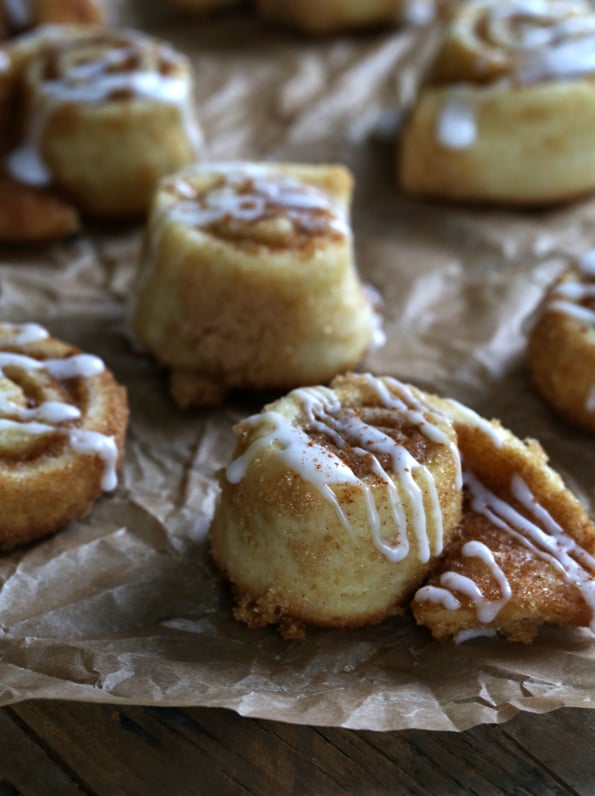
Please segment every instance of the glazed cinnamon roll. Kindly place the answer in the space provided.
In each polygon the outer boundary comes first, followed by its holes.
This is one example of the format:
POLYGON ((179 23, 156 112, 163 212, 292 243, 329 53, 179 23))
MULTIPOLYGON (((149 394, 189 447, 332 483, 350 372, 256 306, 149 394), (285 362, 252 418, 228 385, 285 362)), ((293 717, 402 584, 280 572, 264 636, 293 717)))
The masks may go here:
POLYGON ((0 549, 7 549, 52 533, 73 519, 86 516, 102 491, 111 491, 117 486, 117 470, 122 457, 128 412, 125 394, 100 359, 52 337, 40 325, 0 323, 0 500, 2 507, 0 518, 0 549))
POLYGON ((545 400, 567 420, 591 432, 595 432, 595 252, 590 252, 572 261, 558 279, 552 284, 539 308, 529 333, 527 355, 529 368, 535 385, 545 400))
POLYGON ((449 199, 512 204, 538 205, 570 200, 595 189, 595 156, 590 141, 595 118, 595 59, 595 15, 587 4, 568 0, 479 0, 463 4, 456 12, 434 66, 405 127, 399 147, 398 166, 402 186, 408 193, 449 199))
POLYGON ((21 125, 15 124, 16 141, 6 159, 6 168, 11 178, 31 187, 51 187, 83 213, 100 218, 134 218, 145 214, 157 180, 197 157, 200 146, 200 133, 192 111, 192 82, 187 59, 166 45, 134 31, 90 31, 85 28, 44 28, 32 37, 25 37, 10 47, 9 53, 20 83, 25 112, 21 125))
POLYGON ((531 643, 540 625, 548 624, 595 629, 595 527, 579 502, 564 485, 560 476, 549 467, 545 453, 536 441, 521 442, 496 421, 486 421, 455 402, 443 402, 444 416, 451 419, 456 430, 464 469, 464 505, 461 525, 427 583, 416 592, 411 606, 417 622, 428 627, 436 638, 462 641, 479 636, 500 634, 512 641, 531 643))
POLYGON ((282 3, 277 0, 256 0, 257 11, 265 20, 286 25, 310 34, 322 35, 344 30, 373 27, 401 22, 426 23, 433 17, 435 9, 435 0, 286 0, 282 3))
POLYGON ((50 24, 65 24, 98 25, 104 21, 104 5, 102 0, 0 0, 0 39, 5 39, 24 32, 41 25, 50 24))
POLYGON ((225 577, 231 582, 237 600, 236 617, 254 627, 277 623, 285 636, 300 636, 304 624, 332 627, 350 627, 379 622, 386 617, 401 612, 457 529, 461 507, 460 463, 453 424, 433 412, 426 393, 390 378, 351 374, 337 377, 329 387, 312 387, 297 389, 236 426, 237 446, 234 459, 221 478, 222 492, 210 532, 213 558, 225 577))
POLYGON ((231 388, 285 388, 326 381, 358 362, 374 338, 377 320, 368 295, 360 283, 354 263, 351 231, 348 218, 352 179, 346 168, 335 166, 230 163, 192 166, 162 181, 153 206, 131 318, 133 331, 141 343, 171 370, 172 393, 179 406, 218 404, 231 388))

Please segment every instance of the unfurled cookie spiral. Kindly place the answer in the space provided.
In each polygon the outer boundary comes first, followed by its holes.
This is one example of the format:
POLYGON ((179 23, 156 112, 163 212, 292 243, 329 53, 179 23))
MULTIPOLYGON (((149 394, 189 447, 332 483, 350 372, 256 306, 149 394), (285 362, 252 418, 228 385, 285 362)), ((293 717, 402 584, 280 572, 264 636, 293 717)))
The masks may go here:
POLYGON ((99 358, 51 337, 40 325, 0 323, 0 505, 0 549, 7 549, 52 533, 73 519, 85 516, 103 491, 111 491, 117 486, 117 470, 122 458, 128 411, 125 393, 99 358))
POLYGON ((172 395, 181 406, 219 404, 231 388, 286 388, 326 381, 357 363, 373 340, 377 326, 376 314, 355 270, 349 215, 352 179, 346 168, 335 166, 230 163, 192 166, 161 183, 151 214, 131 318, 133 331, 143 345, 171 370, 172 395))
POLYGON ((544 204, 573 199, 595 189, 595 157, 590 141, 595 119, 595 15, 589 5, 571 0, 480 0, 461 4, 453 18, 436 61, 405 126, 399 148, 398 167, 402 186, 410 194, 505 204, 544 204))
POLYGON ((417 622, 428 627, 437 639, 463 641, 479 636, 500 634, 512 641, 531 642, 541 625, 548 624, 595 629, 595 527, 583 507, 548 464, 546 454, 535 440, 521 441, 495 421, 486 421, 454 402, 443 402, 444 415, 451 418, 457 434, 464 470, 464 505, 461 525, 427 583, 415 595, 411 606, 417 622))
POLYGON ((211 529, 212 552, 217 565, 233 586, 237 601, 236 616, 253 627, 278 622, 285 634, 298 634, 303 623, 331 627, 347 627, 377 622, 402 610, 452 537, 460 518, 461 489, 458 451, 453 427, 433 412, 424 393, 390 378, 351 374, 335 378, 330 388, 316 387, 295 390, 236 427, 238 442, 234 460, 222 477, 222 494, 211 529))
POLYGON ((30 190, 49 189, 70 202, 75 210, 94 217, 117 219, 138 217, 147 212, 157 180, 197 157, 200 146, 200 134, 192 110, 192 81, 187 59, 165 44, 133 31, 104 31, 75 28, 50 27, 15 42, 5 49, 9 63, 8 77, 16 88, 16 106, 22 108, 9 131, 5 166, 9 178, 25 186, 30 190))
POLYGON ((479 635, 502 635, 513 641, 530 642, 542 623, 595 628, 595 525, 549 464, 538 442, 519 440, 496 421, 488 421, 455 401, 438 398, 391 378, 349 374, 335 379, 330 388, 314 387, 297 390, 236 426, 237 446, 234 459, 221 478, 221 495, 211 528, 212 555, 222 574, 231 583, 237 604, 234 615, 252 627, 277 623, 286 636, 300 635, 305 624, 333 627, 356 626, 380 621, 411 606, 417 622, 428 627, 436 638, 463 641, 479 635))
POLYGON ((595 252, 589 252, 581 257, 571 260, 563 272, 549 288, 533 319, 529 333, 527 354, 528 364, 534 383, 545 400, 567 420, 591 432, 595 432, 595 252))
POLYGON ((0 0, 0 39, 5 39, 32 29, 41 25, 57 24, 100 25, 104 19, 104 5, 103 0, 0 0))

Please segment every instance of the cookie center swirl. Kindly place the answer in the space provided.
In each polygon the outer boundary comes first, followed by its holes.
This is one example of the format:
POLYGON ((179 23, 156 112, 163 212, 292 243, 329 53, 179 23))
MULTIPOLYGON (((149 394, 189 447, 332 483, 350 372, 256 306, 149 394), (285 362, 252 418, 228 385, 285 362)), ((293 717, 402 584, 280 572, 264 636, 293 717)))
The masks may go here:
MULTIPOLYGON (((61 445, 65 444, 80 453, 99 456, 104 466, 102 486, 105 491, 113 490, 117 484, 116 468, 118 451, 115 439, 98 432, 81 428, 83 414, 75 402, 73 389, 68 388, 71 380, 92 378, 106 370, 103 361, 94 355, 78 354, 62 358, 39 359, 19 352, 2 350, 0 354, 0 451, 18 461, 34 457, 40 450, 39 441, 53 439, 61 445)), ((48 337, 46 330, 36 324, 0 324, 0 331, 5 348, 13 348, 37 343, 48 337)))
POLYGON ((462 75, 455 86, 451 88, 437 118, 436 131, 437 139, 443 147, 453 150, 466 150, 476 143, 478 132, 478 118, 483 100, 490 99, 489 84, 494 84, 497 89, 558 79, 576 79, 595 74, 595 14, 589 13, 587 6, 567 0, 518 0, 518 2, 486 3, 477 12, 469 31, 470 44, 474 53, 473 66, 468 74, 462 75), (495 75, 488 81, 486 90, 479 96, 467 90, 466 83, 485 82, 483 69, 487 65, 495 69, 495 75))
POLYGON ((149 100, 177 107, 188 140, 198 153, 201 145, 200 134, 193 115, 190 80, 184 60, 167 45, 130 32, 126 35, 111 34, 78 36, 74 38, 42 42, 40 53, 31 65, 26 88, 29 92, 27 109, 28 113, 23 144, 7 156, 7 167, 13 177, 27 184, 42 186, 52 183, 52 175, 41 153, 44 134, 54 111, 65 105, 97 106, 106 103, 122 104, 122 113, 126 112, 125 104, 132 101, 149 100))
POLYGON ((317 188, 293 178, 266 175, 254 176, 238 173, 223 176, 207 190, 197 190, 187 180, 179 179, 165 186, 165 191, 175 196, 176 201, 169 210, 169 215, 180 223, 206 230, 220 238, 254 242, 272 247, 301 246, 313 236, 345 237, 350 233, 344 211, 333 204, 329 196, 317 188))
POLYGON ((542 80, 585 76, 595 72, 595 17, 584 5, 565 0, 550 2, 543 0, 521 0, 489 7, 477 21, 476 34, 479 42, 483 42, 514 57, 514 64, 511 78, 524 82, 537 82, 542 80))
POLYGON ((483 39, 491 45, 510 50, 535 50, 541 47, 550 46, 595 32, 595 19, 591 16, 580 14, 580 7, 571 2, 546 3, 541 0, 527 0, 527 2, 505 3, 494 8, 478 21, 478 38, 483 39))
POLYGON ((265 446, 273 445, 285 466, 299 475, 332 504, 341 523, 347 532, 353 533, 353 527, 333 487, 356 488, 364 494, 367 518, 375 546, 391 561, 400 562, 410 553, 410 530, 415 541, 419 560, 425 562, 443 550, 443 522, 437 486, 426 461, 430 458, 430 445, 443 445, 448 447, 456 464, 460 468, 458 449, 447 433, 432 420, 429 412, 406 386, 392 379, 377 379, 371 376, 361 376, 362 383, 373 394, 374 410, 344 406, 332 390, 322 387, 297 389, 290 394, 301 407, 299 420, 294 422, 273 411, 264 412, 245 422, 259 431, 246 451, 229 466, 227 476, 230 483, 240 483, 248 465, 265 446), (385 539, 381 513, 387 505, 395 538, 385 539), (403 444, 405 431, 408 427, 416 430, 408 445, 403 444), (430 529, 435 532, 432 544, 430 529))

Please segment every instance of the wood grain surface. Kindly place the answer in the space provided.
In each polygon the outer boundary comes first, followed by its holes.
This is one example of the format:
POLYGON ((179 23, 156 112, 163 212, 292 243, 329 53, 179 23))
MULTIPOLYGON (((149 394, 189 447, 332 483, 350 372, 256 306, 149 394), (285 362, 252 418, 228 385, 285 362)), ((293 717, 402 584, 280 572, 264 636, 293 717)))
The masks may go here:
POLYGON ((0 710, 0 795, 50 796, 134 794, 318 794, 506 794, 540 796, 595 793, 595 712, 565 709, 544 715, 520 714, 505 725, 479 727, 459 733, 413 731, 380 733, 308 727, 244 718, 226 710, 128 707, 60 702, 27 702, 0 710))

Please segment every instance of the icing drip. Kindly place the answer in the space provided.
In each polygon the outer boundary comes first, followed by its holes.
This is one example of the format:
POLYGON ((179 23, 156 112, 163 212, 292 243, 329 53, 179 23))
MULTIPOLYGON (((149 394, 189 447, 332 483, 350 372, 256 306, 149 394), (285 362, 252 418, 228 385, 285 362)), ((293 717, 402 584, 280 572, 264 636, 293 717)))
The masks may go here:
POLYGON ((0 333, 7 332, 11 335, 10 344, 17 346, 22 346, 41 341, 49 337, 48 331, 36 323, 14 324, 4 322, 0 324, 0 333))
POLYGON ((104 466, 101 484, 103 491, 113 491, 116 487, 118 482, 117 475, 118 448, 114 437, 104 435, 98 432, 75 429, 69 435, 70 443, 75 451, 82 454, 97 455, 102 459, 104 466))
POLYGON ((44 370, 51 376, 61 380, 80 377, 87 378, 101 373, 105 368, 103 361, 96 356, 85 354, 79 354, 61 359, 38 360, 24 355, 7 352, 0 352, 0 370, 10 366, 31 370, 44 370))
MULTIPOLYGON (((66 56, 71 55, 71 61, 65 60, 59 79, 41 79, 32 89, 31 110, 23 143, 8 155, 6 165, 12 177, 26 184, 41 186, 51 184, 52 176, 41 152, 43 137, 52 114, 58 107, 71 103, 94 105, 121 100, 117 97, 128 96, 133 100, 149 100, 177 107, 188 141, 198 155, 202 147, 202 136, 193 114, 191 81, 186 74, 168 75, 159 71, 160 58, 173 68, 181 61, 169 47, 160 46, 153 58, 150 50, 143 46, 144 39, 131 38, 111 43, 111 50, 109 40, 80 38, 64 49, 66 56), (103 45, 103 51, 95 54, 93 60, 88 60, 87 48, 92 48, 94 44, 103 45), (77 62, 77 46, 81 47, 81 61, 77 62), (131 61, 138 62, 138 69, 128 67, 131 61)), ((55 54, 60 58, 61 50, 59 45, 55 54)))
POLYGON ((575 281, 570 278, 566 278, 555 287, 545 304, 545 309, 560 312, 590 326, 595 326, 595 297, 595 252, 588 252, 576 262, 576 270, 578 270, 579 281, 575 281))
MULTIPOLYGON (((308 431, 299 428, 281 414, 268 410, 245 421, 253 430, 262 429, 261 433, 227 469, 227 480, 235 485, 242 480, 250 463, 267 447, 275 445, 275 454, 287 467, 313 486, 333 506, 342 525, 348 533, 353 533, 353 527, 331 486, 345 484, 354 486, 364 494, 368 524, 376 547, 392 562, 402 561, 410 551, 408 528, 412 529, 417 545, 419 560, 426 563, 433 554, 441 553, 443 545, 443 525, 438 494, 432 473, 403 447, 380 429, 366 422, 352 409, 343 406, 333 391, 323 387, 297 389, 290 394, 301 406, 302 424, 308 431), (339 451, 349 447, 354 456, 365 460, 372 474, 383 484, 398 537, 394 544, 384 540, 382 524, 372 486, 357 476, 341 458, 311 436, 313 432, 328 438, 339 451), (423 494, 424 487, 428 498, 430 521, 437 532, 432 551, 423 494), (390 460, 390 472, 383 466, 379 457, 390 460)), ((458 450, 447 434, 430 421, 422 405, 407 387, 392 379, 382 380, 366 375, 361 377, 374 392, 381 407, 397 411, 404 422, 416 426, 427 439, 441 445, 447 445, 458 463, 458 450)))
POLYGON ((457 645, 479 637, 494 637, 497 635, 497 631, 492 628, 487 628, 470 629, 461 631, 455 636, 454 640, 457 645))
POLYGON ((473 146, 477 139, 477 103, 470 97, 463 97, 461 90, 453 89, 449 94, 438 116, 437 125, 437 140, 443 147, 453 150, 464 150, 473 146))
POLYGON ((333 203, 326 193, 293 177, 264 172, 246 167, 236 167, 235 171, 221 171, 222 181, 204 192, 197 192, 189 182, 183 178, 171 183, 168 190, 181 200, 167 208, 167 216, 180 223, 201 228, 208 228, 223 222, 232 223, 236 222, 243 227, 272 218, 288 218, 294 227, 305 233, 317 233, 330 229, 347 237, 350 233, 348 221, 343 210, 333 203))
MULTIPOLYGON (((77 406, 58 401, 45 401, 33 407, 24 407, 10 399, 10 394, 0 394, 0 431, 18 432, 32 436, 58 433, 67 438, 69 445, 79 453, 99 456, 104 466, 101 484, 103 491, 112 491, 117 485, 117 464, 119 453, 115 438, 101 433, 63 425, 81 420, 81 413, 77 406)), ((90 378, 103 372, 106 366, 98 357, 86 354, 78 354, 61 359, 38 360, 24 355, 10 352, 0 352, 0 378, 4 377, 4 368, 18 368, 24 370, 43 370, 54 379, 90 378)), ((2 323, 0 330, 15 331, 15 337, 11 342, 24 344, 45 339, 49 335, 44 329, 36 324, 15 325, 2 323)))
POLYGON ((427 601, 439 603, 447 610, 457 610, 461 608, 461 603, 452 592, 457 592, 467 597, 475 607, 477 618, 483 624, 487 624, 493 621, 512 595, 511 587, 506 577, 496 561, 492 552, 484 543, 477 541, 466 542, 462 549, 462 556, 479 558, 489 569, 501 592, 501 597, 495 601, 486 598, 476 583, 470 578, 453 571, 447 571, 440 576, 440 587, 428 586, 420 588, 415 595, 415 601, 427 601))
MULTIPOLYGON (((592 613, 591 630, 595 631, 595 559, 567 534, 543 506, 538 503, 530 489, 520 476, 514 475, 511 481, 511 491, 513 498, 526 510, 527 516, 491 492, 472 473, 465 473, 465 482, 471 497, 471 510, 486 517, 492 524, 503 530, 530 551, 555 568, 567 582, 576 586, 592 613)), ((501 591, 501 600, 486 601, 478 587, 471 579, 454 572, 443 573, 440 579, 440 587, 421 587, 414 597, 415 602, 428 601, 439 603, 448 610, 457 610, 462 606, 451 592, 456 591, 468 597, 476 607, 477 617, 482 624, 492 623, 511 596, 510 586, 504 574, 497 564, 492 552, 482 542, 472 541, 463 546, 463 555, 479 557, 489 567, 501 591)))
MULTIPOLYGON (((491 442, 498 448, 502 447, 506 440, 505 432, 502 428, 484 418, 472 409, 454 399, 446 399, 449 404, 452 405, 458 415, 462 417, 465 424, 474 428, 480 431, 485 435, 489 437, 491 442)), ((444 417, 448 419, 448 414, 444 412, 444 417)))

